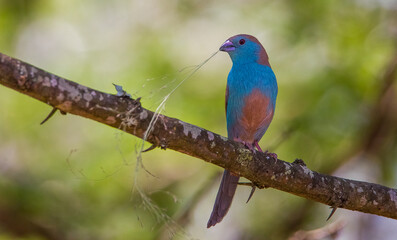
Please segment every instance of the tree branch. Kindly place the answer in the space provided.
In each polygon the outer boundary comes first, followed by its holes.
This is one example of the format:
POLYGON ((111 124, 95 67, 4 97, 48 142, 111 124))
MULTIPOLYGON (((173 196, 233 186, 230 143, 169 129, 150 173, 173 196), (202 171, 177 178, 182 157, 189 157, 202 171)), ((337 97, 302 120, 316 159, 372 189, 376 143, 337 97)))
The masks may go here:
MULTIPOLYGON (((159 116, 146 140, 158 147, 167 148, 193 156, 227 169, 248 179, 260 188, 270 187, 284 191, 334 207, 343 208, 397 219, 397 190, 376 184, 352 180, 321 174, 307 168, 302 160, 297 160, 292 163, 274 159, 269 155, 258 152, 253 153, 242 145, 217 134, 174 118, 161 115, 159 116)), ((88 118, 142 138, 147 130, 154 113, 142 107, 139 101, 124 97, 120 97, 95 90, 67 80, 23 62, 0 53, 0 84, 32 97, 64 112, 88 118)))

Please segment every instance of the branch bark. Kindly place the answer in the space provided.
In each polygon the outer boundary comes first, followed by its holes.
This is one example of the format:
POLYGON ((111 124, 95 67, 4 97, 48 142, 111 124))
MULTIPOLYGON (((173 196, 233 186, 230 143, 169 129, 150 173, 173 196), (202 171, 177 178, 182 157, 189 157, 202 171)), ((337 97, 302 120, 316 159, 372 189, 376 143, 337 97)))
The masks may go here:
MULTIPOLYGON (((171 149, 203 160, 229 170, 252 181, 259 188, 271 187, 334 207, 343 208, 397 219, 397 190, 377 184, 347 179, 321 174, 307 168, 303 161, 298 159, 291 163, 275 159, 270 155, 258 152, 252 152, 239 143, 230 140, 215 133, 171 117, 160 115, 159 116, 146 140, 158 147, 171 149)), ((88 118, 123 131, 138 137, 142 139, 155 113, 142 107, 138 100, 113 95, 98 91, 65 79, 0 53, 0 84, 41 101, 64 112, 88 118)))

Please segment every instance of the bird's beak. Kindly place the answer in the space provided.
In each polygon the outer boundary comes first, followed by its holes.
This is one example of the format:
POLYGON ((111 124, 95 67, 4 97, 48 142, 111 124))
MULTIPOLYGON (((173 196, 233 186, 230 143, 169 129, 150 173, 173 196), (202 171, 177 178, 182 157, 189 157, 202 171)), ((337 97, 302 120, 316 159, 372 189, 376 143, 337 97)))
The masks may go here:
POLYGON ((229 52, 234 51, 236 47, 233 44, 230 40, 228 40, 224 42, 219 49, 220 51, 229 52))

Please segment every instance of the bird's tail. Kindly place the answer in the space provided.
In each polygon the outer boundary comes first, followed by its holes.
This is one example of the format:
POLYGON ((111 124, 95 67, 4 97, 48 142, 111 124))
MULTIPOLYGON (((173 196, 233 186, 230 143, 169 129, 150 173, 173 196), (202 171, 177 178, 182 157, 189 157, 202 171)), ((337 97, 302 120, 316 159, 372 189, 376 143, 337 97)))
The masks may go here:
POLYGON ((234 175, 227 170, 225 170, 222 179, 217 195, 213 209, 209 220, 207 224, 207 228, 213 226, 222 221, 222 220, 227 213, 230 207, 238 184, 239 176, 234 175))

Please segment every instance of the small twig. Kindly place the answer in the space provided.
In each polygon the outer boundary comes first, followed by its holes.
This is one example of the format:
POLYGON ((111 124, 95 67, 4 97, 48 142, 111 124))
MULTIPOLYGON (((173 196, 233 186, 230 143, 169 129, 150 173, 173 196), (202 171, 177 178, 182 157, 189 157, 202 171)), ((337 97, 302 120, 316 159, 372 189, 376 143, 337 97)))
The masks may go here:
POLYGON ((245 202, 247 203, 249 202, 253 195, 256 189, 255 183, 254 185, 252 182, 239 182, 238 185, 247 186, 251 186, 252 188, 249 196, 247 201, 245 202))
POLYGON ((251 187, 255 185, 251 182, 238 182, 238 185, 245 186, 250 186, 251 187))
MULTIPOLYGON (((44 120, 39 124, 42 125, 52 117, 58 109, 54 107, 44 120)), ((61 112, 62 114, 62 111, 61 112)))
POLYGON ((147 152, 152 150, 156 148, 158 146, 156 144, 152 144, 150 147, 144 150, 141 151, 143 152, 147 152))
POLYGON ((256 189, 256 186, 253 185, 249 196, 246 202, 247 204, 249 202, 253 195, 256 189))
POLYGON ((327 221, 333 216, 337 209, 337 207, 329 207, 333 209, 332 210, 330 214, 326 220, 327 221))

